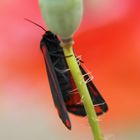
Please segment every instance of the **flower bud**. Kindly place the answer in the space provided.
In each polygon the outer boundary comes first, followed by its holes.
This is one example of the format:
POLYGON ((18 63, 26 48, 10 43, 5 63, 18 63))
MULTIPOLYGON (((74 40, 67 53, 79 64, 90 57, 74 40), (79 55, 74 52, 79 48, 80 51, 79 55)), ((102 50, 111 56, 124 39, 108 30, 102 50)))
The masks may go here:
POLYGON ((82 18, 83 12, 83 0, 39 0, 39 2, 42 14, 49 29, 50 30, 61 37, 62 40, 66 40, 72 38, 73 35, 76 30, 79 26, 82 18))

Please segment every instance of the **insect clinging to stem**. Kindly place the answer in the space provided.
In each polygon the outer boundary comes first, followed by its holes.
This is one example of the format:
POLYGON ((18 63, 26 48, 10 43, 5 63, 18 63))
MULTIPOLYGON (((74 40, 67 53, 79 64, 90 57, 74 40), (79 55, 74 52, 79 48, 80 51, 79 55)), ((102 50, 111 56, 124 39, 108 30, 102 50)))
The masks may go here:
MULTIPOLYGON (((53 99, 56 108, 58 112, 58 114, 62 121, 68 129, 71 129, 71 123, 68 114, 68 112, 78 116, 86 116, 86 112, 83 105, 80 95, 75 85, 73 78, 66 62, 66 58, 65 58, 63 50, 60 44, 60 41, 57 36, 50 31, 48 31, 44 28, 38 24, 28 19, 24 19, 34 24, 39 27, 43 30, 45 31, 45 33, 42 38, 40 44, 40 48, 43 54, 44 59, 45 61, 46 69, 50 86, 53 99)), ((82 73, 84 78, 87 85, 88 90, 93 103, 93 108, 94 106, 97 115, 101 115, 107 112, 108 108, 107 104, 94 84, 92 80, 92 78, 85 70, 83 66, 83 61, 79 58, 81 57, 75 57, 77 58, 77 62, 79 65, 81 72, 82 73)))

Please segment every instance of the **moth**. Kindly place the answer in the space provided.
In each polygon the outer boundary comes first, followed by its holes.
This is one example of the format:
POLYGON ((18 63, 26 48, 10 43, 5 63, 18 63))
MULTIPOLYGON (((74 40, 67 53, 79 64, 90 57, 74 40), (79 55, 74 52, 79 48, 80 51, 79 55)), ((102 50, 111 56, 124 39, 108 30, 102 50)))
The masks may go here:
MULTIPOLYGON (((71 129, 71 122, 68 113, 69 112, 75 115, 84 117, 85 115, 86 117, 86 112, 79 93, 77 89, 70 71, 66 62, 66 59, 64 55, 62 47, 60 45, 60 41, 56 35, 49 31, 46 31, 44 28, 37 24, 27 19, 25 19, 33 23, 42 28, 45 32, 45 33, 42 38, 40 44, 40 48, 43 54, 44 59, 49 82, 53 100, 59 116, 64 124, 68 129, 71 129)), ((83 61, 78 56, 77 58, 77 62, 79 65, 81 72, 82 73, 84 78, 87 85, 88 90, 93 103, 93 108, 94 106, 97 115, 101 115, 108 111, 108 106, 104 99, 99 92, 93 82, 91 77, 82 66, 83 61)))
MULTIPOLYGON (((57 108, 59 116, 62 120, 65 125, 68 129, 71 129, 71 123, 68 114, 68 112, 72 113, 79 116, 86 116, 86 113, 79 93, 75 85, 71 74, 66 62, 62 47, 60 46, 60 42, 56 35, 55 35, 49 31, 47 31, 43 36, 40 45, 44 58, 49 81, 53 99, 54 101, 55 107, 57 108)), ((95 107, 95 110, 98 116, 108 111, 108 107, 105 101, 91 80, 89 76, 83 68, 81 64, 79 62, 79 66, 82 73, 86 83, 87 81, 87 87, 89 91, 91 98, 93 102, 93 107, 95 107)), ((80 62, 80 59, 76 61, 80 62)))

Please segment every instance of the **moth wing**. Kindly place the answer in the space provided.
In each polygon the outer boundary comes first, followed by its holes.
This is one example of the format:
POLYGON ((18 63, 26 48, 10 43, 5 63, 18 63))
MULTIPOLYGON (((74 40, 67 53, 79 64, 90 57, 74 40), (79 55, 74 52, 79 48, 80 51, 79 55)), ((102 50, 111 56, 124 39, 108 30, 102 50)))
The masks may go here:
POLYGON ((56 108, 58 112, 59 116, 60 117, 62 121, 68 129, 71 129, 71 124, 67 111, 63 98, 61 88, 60 90, 60 86, 55 72, 54 67, 51 61, 47 48, 45 44, 41 45, 41 50, 42 50, 45 61, 48 77, 51 89, 53 100, 56 108))
MULTIPOLYGON (((90 96, 92 100, 93 104, 94 107, 97 115, 101 115, 106 112, 107 112, 108 108, 108 107, 104 99, 101 95, 92 81, 91 81, 87 83, 87 87, 89 91, 90 96)), ((67 110, 72 113, 76 115, 82 116, 86 116, 86 114, 82 101, 80 102, 82 103, 77 102, 76 104, 76 102, 72 104, 66 104, 67 106, 67 110)), ((80 69, 83 75, 85 75, 84 77, 86 82, 87 79, 89 79, 89 77, 90 76, 86 75, 86 72, 82 66, 80 64, 80 69)), ((71 95, 71 101, 72 103, 74 99, 75 100, 76 97, 78 100, 78 95, 71 95)))
MULTIPOLYGON (((87 83, 87 87, 89 91, 93 104, 95 108, 95 110, 98 116, 99 115, 100 115, 108 111, 108 107, 106 102, 98 90, 95 85, 92 81, 92 80, 87 83)), ((89 80, 89 75, 86 75, 84 74, 86 74, 86 72, 82 66, 80 66, 80 67, 82 74, 86 76, 85 77, 85 82, 88 78, 89 80)))

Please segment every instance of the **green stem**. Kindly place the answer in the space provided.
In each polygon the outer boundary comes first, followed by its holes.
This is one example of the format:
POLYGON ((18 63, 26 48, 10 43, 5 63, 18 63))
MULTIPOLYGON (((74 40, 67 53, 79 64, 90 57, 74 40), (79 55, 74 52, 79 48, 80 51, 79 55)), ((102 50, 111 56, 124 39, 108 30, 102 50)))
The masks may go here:
POLYGON ((92 103, 90 95, 83 77, 78 64, 76 60, 75 56, 73 52, 72 45, 67 45, 69 46, 64 45, 66 46, 63 46, 63 49, 66 59, 68 65, 72 75, 75 83, 77 87, 79 92, 85 108, 87 115, 89 123, 91 127, 92 132, 94 137, 94 140, 104 140, 103 136, 101 132, 100 126, 99 125, 97 116, 95 110, 93 106, 93 103, 92 103))

